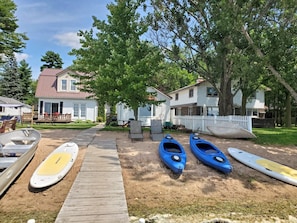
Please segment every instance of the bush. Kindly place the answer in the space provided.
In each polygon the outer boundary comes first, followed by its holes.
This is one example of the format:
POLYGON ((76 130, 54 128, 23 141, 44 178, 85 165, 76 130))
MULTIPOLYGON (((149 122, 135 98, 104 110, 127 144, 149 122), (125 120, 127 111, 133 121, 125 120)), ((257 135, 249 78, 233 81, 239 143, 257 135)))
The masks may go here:
POLYGON ((100 116, 97 117, 97 122, 103 122, 104 120, 104 118, 100 116))

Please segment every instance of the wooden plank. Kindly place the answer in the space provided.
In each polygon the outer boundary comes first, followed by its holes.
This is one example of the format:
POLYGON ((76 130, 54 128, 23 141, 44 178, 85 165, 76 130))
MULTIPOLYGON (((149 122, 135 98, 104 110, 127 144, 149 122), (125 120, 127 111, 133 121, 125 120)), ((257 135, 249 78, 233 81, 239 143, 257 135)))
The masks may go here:
MULTIPOLYGON (((66 222, 94 222, 115 223, 113 222, 125 223, 129 222, 128 208, 127 207, 121 167, 116 148, 115 139, 101 139, 99 133, 93 140, 91 144, 86 144, 88 145, 82 166, 59 213, 55 222, 57 223, 66 222)), ((90 134, 84 133, 86 135, 90 138, 90 134)), ((84 137, 78 136, 81 140, 84 137)))
POLYGON ((74 216, 70 215, 62 219, 57 219, 59 220, 55 222, 57 223, 66 223, 70 222, 72 223, 93 222, 112 223, 116 223, 114 222, 121 223, 127 223, 127 220, 125 215, 117 213, 112 214, 114 215, 99 215, 97 214, 84 216, 80 215, 81 216, 74 216))

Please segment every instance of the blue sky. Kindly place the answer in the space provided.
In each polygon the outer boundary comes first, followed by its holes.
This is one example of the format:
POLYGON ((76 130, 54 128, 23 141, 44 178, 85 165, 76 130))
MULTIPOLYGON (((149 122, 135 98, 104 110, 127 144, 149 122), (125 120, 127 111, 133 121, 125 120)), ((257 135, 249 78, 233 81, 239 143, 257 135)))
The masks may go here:
POLYGON ((99 20, 106 20, 109 12, 106 6, 115 1, 109 0, 86 0, 82 1, 78 0, 13 0, 17 6, 17 10, 15 14, 18 20, 19 27, 17 32, 26 33, 29 39, 26 43, 26 47, 21 54, 17 54, 17 60, 19 61, 23 59, 30 65, 32 72, 32 78, 36 80, 40 73, 40 68, 43 63, 41 61, 41 57, 48 51, 53 51, 61 56, 64 63, 62 68, 65 68, 72 64, 74 57, 67 55, 72 48, 79 48, 79 41, 77 35, 76 35, 79 30, 90 30, 92 27, 92 16, 96 16, 99 20))

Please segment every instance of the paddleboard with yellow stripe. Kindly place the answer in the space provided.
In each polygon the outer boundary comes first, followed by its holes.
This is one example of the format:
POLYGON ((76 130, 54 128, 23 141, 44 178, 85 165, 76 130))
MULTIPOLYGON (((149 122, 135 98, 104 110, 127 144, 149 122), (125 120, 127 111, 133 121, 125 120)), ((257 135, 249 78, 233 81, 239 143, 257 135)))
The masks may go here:
POLYGON ((228 148, 228 151, 231 156, 237 160, 248 166, 265 174, 274 178, 293 185, 297 186, 297 170, 294 169, 287 166, 264 158, 247 152, 236 148, 228 148))
POLYGON ((48 156, 37 168, 34 172, 30 180, 30 186, 34 188, 40 188, 47 187, 56 183, 60 181, 69 171, 73 165, 77 157, 79 149, 77 144, 73 142, 68 142, 61 145, 52 152, 48 156))

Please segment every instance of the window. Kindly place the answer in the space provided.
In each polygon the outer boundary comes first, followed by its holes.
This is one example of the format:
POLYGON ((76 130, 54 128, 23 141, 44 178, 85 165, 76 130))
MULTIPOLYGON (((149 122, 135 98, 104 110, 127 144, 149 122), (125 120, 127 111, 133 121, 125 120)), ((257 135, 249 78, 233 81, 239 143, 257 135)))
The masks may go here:
POLYGON ((193 97, 194 91, 195 90, 191 89, 189 91, 189 98, 193 97))
POLYGON ((73 113, 74 117, 79 117, 79 104, 74 104, 74 115, 73 113))
POLYGON ((67 90, 67 80, 63 80, 61 81, 62 85, 62 90, 67 90))
POLYGON ((86 104, 81 104, 81 117, 84 117, 85 119, 86 115, 86 104))
POLYGON ((256 99, 256 92, 253 92, 249 97, 250 100, 255 99, 256 99))
POLYGON ((71 80, 71 91, 76 91, 76 86, 75 83, 76 85, 76 80, 71 80))
POLYGON ((73 108, 74 112, 74 114, 73 112, 74 117, 81 118, 85 118, 86 116, 86 104, 74 104, 73 108))
POLYGON ((0 106, 0 112, 5 112, 5 107, 0 106))
POLYGON ((218 94, 215 88, 213 87, 207 87, 207 97, 217 97, 218 95, 218 94))
POLYGON ((177 92, 175 95, 175 100, 179 100, 178 99, 179 96, 177 92))

